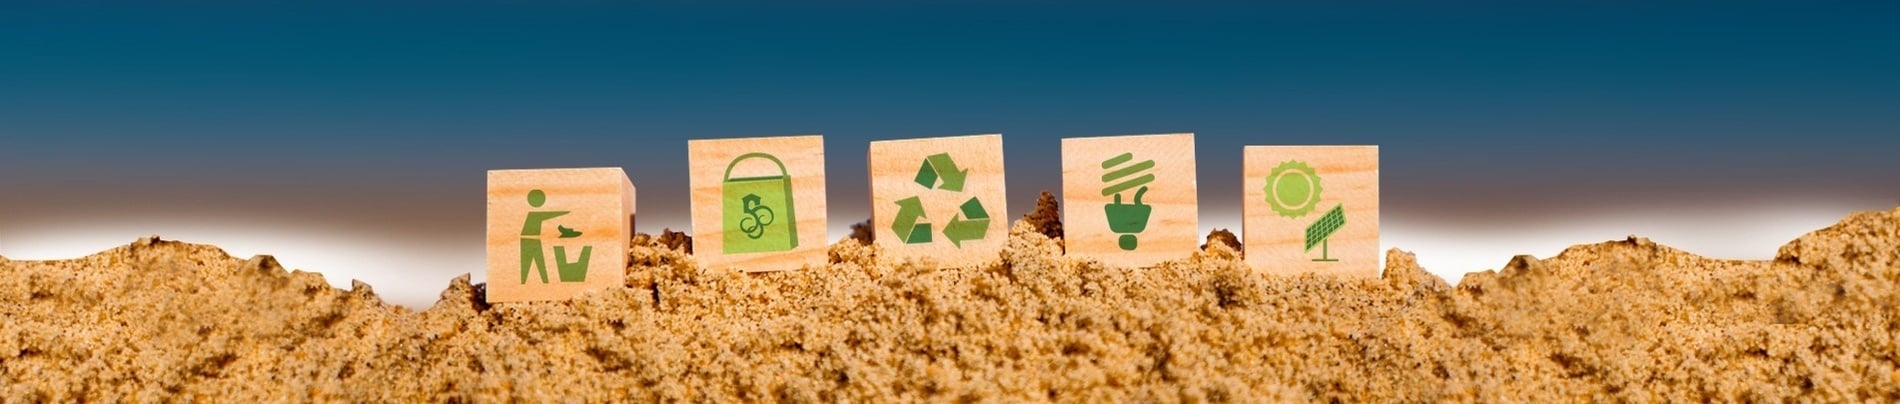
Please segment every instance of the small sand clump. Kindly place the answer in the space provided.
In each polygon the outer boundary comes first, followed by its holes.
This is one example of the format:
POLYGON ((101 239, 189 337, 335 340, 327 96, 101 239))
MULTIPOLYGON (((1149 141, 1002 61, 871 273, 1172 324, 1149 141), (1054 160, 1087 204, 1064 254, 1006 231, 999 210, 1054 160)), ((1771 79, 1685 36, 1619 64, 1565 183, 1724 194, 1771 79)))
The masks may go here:
POLYGON ((1018 221, 996 263, 975 268, 935 268, 879 261, 876 249, 848 239, 832 247, 829 267, 762 274, 699 270, 687 253, 649 236, 633 248, 626 286, 567 301, 488 305, 466 276, 453 280, 434 306, 418 312, 381 302, 367 284, 336 290, 317 274, 286 270, 268 256, 237 260, 214 247, 150 238, 77 260, 0 262, 0 395, 6 401, 157 400, 278 401, 604 401, 670 399, 701 401, 1283 401, 1706 401, 1900 401, 1900 210, 1858 214, 1787 244, 1772 261, 1711 260, 1637 238, 1572 247, 1551 258, 1515 257, 1499 271, 1470 274, 1455 288, 1420 269, 1410 253, 1390 251, 1382 279, 1268 276, 1248 270, 1234 249, 1220 241, 1189 257, 1149 268, 1123 268, 1066 258, 1042 221, 1018 221))
POLYGON ((1233 251, 1244 251, 1241 243, 1236 235, 1227 229, 1216 229, 1207 236, 1205 241, 1199 248, 1204 251, 1207 250, 1213 245, 1217 244, 1222 245, 1233 251))

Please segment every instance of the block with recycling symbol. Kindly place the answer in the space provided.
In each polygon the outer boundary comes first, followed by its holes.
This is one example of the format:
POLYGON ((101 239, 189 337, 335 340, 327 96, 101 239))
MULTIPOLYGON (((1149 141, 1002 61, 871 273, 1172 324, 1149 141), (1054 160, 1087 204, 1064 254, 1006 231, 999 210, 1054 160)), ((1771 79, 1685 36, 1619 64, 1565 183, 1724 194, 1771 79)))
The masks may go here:
POLYGON ((538 300, 565 300, 590 290, 623 287, 633 223, 635 189, 621 168, 584 168, 579 169, 495 170, 487 173, 486 265, 487 269, 487 302, 506 302, 538 300))
POLYGON ((1066 248, 1069 255, 1096 259, 1106 264, 1130 266, 1148 266, 1164 261, 1188 258, 1200 245, 1194 141, 1193 134, 1166 134, 1062 139, 1061 151, 1063 169, 1062 204, 1066 248))
POLYGON ((804 136, 693 140, 688 142, 689 176, 694 257, 706 267, 751 272, 789 270, 826 265, 828 257, 826 184, 822 135, 804 136))
POLYGON ((871 142, 869 150, 874 239, 883 256, 901 259, 927 258, 939 265, 949 267, 979 265, 996 260, 1007 243, 1009 222, 1007 212, 1001 135, 993 134, 871 142))
POLYGON ((1379 167, 1377 146, 1249 146, 1243 149, 1243 240, 1245 260, 1254 270, 1277 274, 1317 273, 1350 277, 1373 278, 1381 274, 1379 243, 1379 167))

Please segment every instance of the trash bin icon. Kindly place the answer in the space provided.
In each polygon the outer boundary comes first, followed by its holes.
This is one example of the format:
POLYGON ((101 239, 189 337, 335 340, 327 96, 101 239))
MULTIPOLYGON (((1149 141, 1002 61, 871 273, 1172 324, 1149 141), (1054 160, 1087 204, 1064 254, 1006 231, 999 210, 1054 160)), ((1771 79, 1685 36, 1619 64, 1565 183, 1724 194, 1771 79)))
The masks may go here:
POLYGON ((776 157, 769 154, 754 152, 739 156, 730 163, 724 174, 722 186, 723 252, 728 254, 785 251, 798 247, 791 177, 784 164, 776 157), (779 175, 737 178, 732 177, 733 170, 742 162, 754 159, 769 161, 777 166, 779 175))

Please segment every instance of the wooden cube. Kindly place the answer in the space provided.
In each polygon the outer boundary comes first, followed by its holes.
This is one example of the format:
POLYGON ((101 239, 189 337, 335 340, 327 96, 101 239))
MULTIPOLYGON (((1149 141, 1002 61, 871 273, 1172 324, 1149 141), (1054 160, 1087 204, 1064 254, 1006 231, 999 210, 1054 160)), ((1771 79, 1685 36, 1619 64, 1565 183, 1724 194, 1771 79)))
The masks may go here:
POLYGON ((750 272, 788 270, 828 263, 826 186, 822 135, 805 136, 698 140, 688 141, 694 246, 694 257, 708 268, 732 269, 750 272))
POLYGON ((1146 266, 1164 261, 1187 258, 1196 251, 1202 239, 1199 234, 1194 140, 1192 134, 1170 134, 1062 139, 1061 151, 1063 170, 1063 219, 1067 255, 1097 259, 1109 265, 1146 266))
POLYGON ((1317 273, 1352 277, 1375 278, 1381 274, 1379 244, 1379 167, 1377 146, 1249 146, 1244 149, 1243 225, 1245 260, 1254 270, 1277 274, 1317 273))
POLYGON ((621 168, 584 168, 580 169, 497 170, 487 172, 486 258, 488 278, 487 299, 490 303, 541 300, 564 300, 591 290, 623 287, 635 207, 635 188, 621 168))
POLYGON ((1007 244, 1008 226, 1004 164, 1001 134, 871 142, 868 148, 875 245, 881 248, 880 256, 898 259, 928 258, 945 267, 971 266, 996 261, 1007 244))

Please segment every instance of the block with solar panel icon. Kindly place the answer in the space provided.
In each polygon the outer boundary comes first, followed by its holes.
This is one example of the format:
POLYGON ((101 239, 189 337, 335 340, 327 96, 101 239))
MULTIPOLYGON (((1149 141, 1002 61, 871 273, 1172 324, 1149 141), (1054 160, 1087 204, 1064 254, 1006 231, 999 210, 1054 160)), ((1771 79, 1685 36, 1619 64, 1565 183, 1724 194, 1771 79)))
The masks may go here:
POLYGON ((1168 260, 1188 258, 1200 244, 1193 134, 1169 134, 1062 139, 1064 230, 1068 255, 1096 258, 1105 263, 1132 266, 1145 266, 1168 260))
POLYGON ((1380 273, 1378 235, 1379 205, 1378 182, 1378 152, 1376 146, 1249 146, 1244 149, 1243 247, 1246 261, 1255 270, 1278 274, 1318 273, 1359 277, 1377 277, 1380 273))

